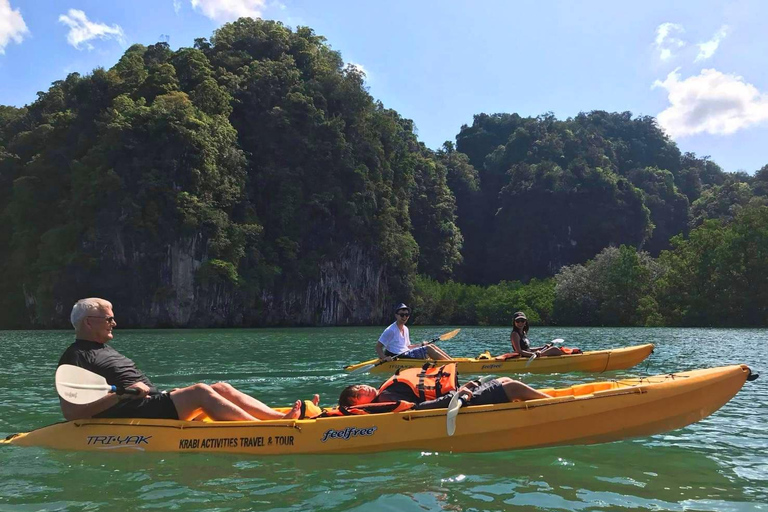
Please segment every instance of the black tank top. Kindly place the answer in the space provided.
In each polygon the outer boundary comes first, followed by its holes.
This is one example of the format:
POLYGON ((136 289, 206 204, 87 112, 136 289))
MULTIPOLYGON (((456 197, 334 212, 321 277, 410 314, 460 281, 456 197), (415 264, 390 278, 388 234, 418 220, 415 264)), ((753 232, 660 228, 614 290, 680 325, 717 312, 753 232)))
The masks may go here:
POLYGON ((528 351, 530 350, 530 343, 525 333, 512 330, 514 331, 512 332, 517 332, 520 338, 520 342, 521 350, 528 351))

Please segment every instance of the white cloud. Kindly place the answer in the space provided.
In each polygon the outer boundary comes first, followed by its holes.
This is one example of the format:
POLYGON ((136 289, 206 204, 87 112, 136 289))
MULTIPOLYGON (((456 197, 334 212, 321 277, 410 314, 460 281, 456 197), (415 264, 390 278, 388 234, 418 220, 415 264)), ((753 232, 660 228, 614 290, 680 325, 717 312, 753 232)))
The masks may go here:
POLYGON ((265 8, 266 0, 190 0, 193 8, 200 10, 202 14, 211 19, 222 22, 235 20, 240 17, 260 17, 265 8))
POLYGON ((115 24, 111 26, 101 23, 97 23, 90 21, 82 10, 70 9, 66 15, 59 15, 59 21, 71 28, 67 36, 67 41, 75 48, 80 49, 80 45, 84 43, 86 48, 92 50, 93 46, 88 42, 96 38, 103 39, 116 39, 122 44, 125 39, 124 33, 121 27, 115 24))
POLYGON ((673 51, 686 45, 686 43, 675 35, 677 34, 681 34, 685 31, 682 25, 672 23, 663 23, 657 27, 656 32, 655 45, 660 53, 660 59, 664 61, 669 60, 673 55, 673 51))
POLYGON ((5 47, 12 41, 18 44, 22 42, 24 35, 30 33, 19 10, 20 9, 12 10, 9 0, 0 0, 0 55, 5 53, 5 47))
POLYGON ((173 0, 173 5, 175 13, 177 13, 178 14, 180 10, 182 5, 181 0, 173 0))
POLYGON ((657 116, 658 122, 672 138, 688 136, 704 132, 716 135, 730 134, 758 123, 768 121, 768 94, 762 93, 754 86, 746 82, 740 76, 722 73, 714 69, 703 69, 699 75, 680 80, 679 68, 669 74, 663 82, 658 80, 653 84, 653 88, 659 87, 667 90, 670 106, 657 116))
POLYGON ((706 42, 697 44, 699 48, 699 52, 695 60, 696 62, 707 59, 713 55, 717 49, 721 41, 726 37, 729 28, 727 25, 721 27, 711 40, 706 42))

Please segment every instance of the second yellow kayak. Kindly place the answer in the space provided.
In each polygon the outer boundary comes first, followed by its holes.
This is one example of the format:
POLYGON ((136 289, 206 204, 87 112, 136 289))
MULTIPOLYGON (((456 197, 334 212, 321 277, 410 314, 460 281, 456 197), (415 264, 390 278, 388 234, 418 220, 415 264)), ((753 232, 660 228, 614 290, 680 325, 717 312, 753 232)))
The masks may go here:
MULTIPOLYGON (((558 356, 539 357, 535 359, 527 366, 528 358, 520 357, 502 360, 498 359, 455 358, 450 361, 441 362, 456 362, 460 373, 464 374, 503 373, 554 373, 577 372, 600 372, 630 368, 645 360, 654 350, 654 344, 644 344, 636 346, 585 352, 577 354, 558 356)), ((417 359, 400 359, 375 366, 369 372, 388 373, 394 373, 397 369, 420 367, 429 360, 417 359)), ((379 363, 378 358, 345 367, 346 371, 353 371, 368 365, 379 363)))

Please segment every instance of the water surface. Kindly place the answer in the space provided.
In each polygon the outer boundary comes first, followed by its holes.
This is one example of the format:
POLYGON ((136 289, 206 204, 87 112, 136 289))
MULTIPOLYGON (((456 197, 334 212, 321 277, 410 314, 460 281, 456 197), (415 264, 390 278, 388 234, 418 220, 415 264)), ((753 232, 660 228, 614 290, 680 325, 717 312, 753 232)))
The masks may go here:
MULTIPOLYGON (((0 448, 0 511, 81 510, 311 510, 410 511, 441 510, 462 511, 517 510, 605 511, 609 510, 730 511, 768 511, 768 401, 766 397, 768 330, 744 329, 533 328, 530 339, 536 343, 564 337, 567 345, 593 350, 652 342, 658 346, 649 360, 632 369, 601 374, 520 375, 521 379, 535 387, 562 386, 576 383, 743 363, 766 375, 746 385, 734 399, 710 417, 686 428, 656 436, 607 444, 479 454, 396 452, 362 455, 258 457, 221 454, 80 453, 17 447, 0 448)), ((161 389, 223 379, 268 403, 282 406, 320 392, 322 405, 332 405, 343 386, 360 381, 377 386, 385 377, 374 375, 351 376, 342 371, 343 365, 371 358, 381 328, 321 328, 315 329, 158 330, 115 330, 114 347, 133 359, 161 389)), ((67 331, 0 331, 0 435, 4 436, 62 421, 52 380, 58 358, 74 337, 67 331)), ((488 349, 495 353, 509 351, 509 328, 464 327, 458 337, 441 345, 450 353, 467 357, 488 349)), ((412 340, 430 339, 453 327, 412 327, 412 340)))

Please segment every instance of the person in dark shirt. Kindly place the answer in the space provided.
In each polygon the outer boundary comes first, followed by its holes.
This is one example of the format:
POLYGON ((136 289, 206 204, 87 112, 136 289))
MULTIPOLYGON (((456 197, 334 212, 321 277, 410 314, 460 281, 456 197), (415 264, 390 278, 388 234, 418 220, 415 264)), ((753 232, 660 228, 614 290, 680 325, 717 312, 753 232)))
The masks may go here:
MULTIPOLYGON (((67 420, 90 418, 156 418, 190 420, 203 413, 214 420, 224 421, 296 418, 300 416, 301 402, 297 401, 287 414, 273 409, 252 397, 223 382, 210 385, 199 383, 187 387, 164 391, 159 391, 139 368, 132 361, 107 344, 113 337, 113 329, 117 326, 111 302, 98 298, 80 299, 73 307, 70 319, 76 333, 76 341, 69 346, 60 359, 59 365, 66 364, 81 367, 104 377, 110 385, 139 390, 139 395, 122 394, 109 394, 89 404, 73 404, 60 397, 61 410, 67 420)), ((314 401, 320 399, 316 394, 314 401)))

